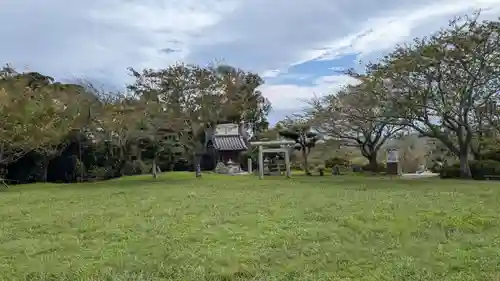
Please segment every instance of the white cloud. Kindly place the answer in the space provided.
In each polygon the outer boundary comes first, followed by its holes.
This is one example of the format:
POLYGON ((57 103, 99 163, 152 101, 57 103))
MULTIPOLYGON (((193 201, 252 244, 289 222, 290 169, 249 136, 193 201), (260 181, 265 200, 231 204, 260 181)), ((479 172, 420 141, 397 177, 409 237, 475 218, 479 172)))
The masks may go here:
POLYGON ((77 76, 90 76, 94 78, 101 78, 116 84, 123 84, 127 78, 126 67, 161 67, 185 58, 189 52, 189 47, 194 39, 198 40, 201 30, 217 23, 223 15, 235 8, 231 1, 210 0, 201 2, 197 0, 169 1, 145 0, 72 1, 54 0, 49 1, 5 0, 0 6, 0 35, 3 39, 0 48, 0 61, 10 62, 17 66, 29 65, 30 69, 44 72, 58 77, 77 76))
POLYGON ((424 36, 446 25, 446 23, 454 17, 478 9, 484 9, 483 18, 499 16, 500 10, 500 0, 468 0, 458 1, 442 1, 429 5, 423 5, 417 9, 413 8, 407 8, 395 9, 384 15, 372 19, 368 19, 358 31, 345 37, 335 40, 322 50, 305 52, 299 63, 316 59, 327 60, 331 60, 343 55, 355 53, 359 54, 359 58, 363 58, 375 53, 389 50, 399 43, 407 42, 418 36, 424 36))
POLYGON ((302 86, 291 84, 263 85, 260 89, 265 96, 269 99, 273 106, 273 109, 280 111, 287 111, 300 108, 306 105, 304 101, 316 96, 320 96, 331 93, 334 93, 340 90, 344 85, 357 83, 357 80, 349 76, 343 75, 334 75, 330 76, 326 76, 320 77, 314 80, 311 86, 302 86))
POLYGON ((281 71, 276 69, 272 70, 269 70, 265 71, 260 74, 263 78, 272 78, 277 76, 281 74, 281 71))

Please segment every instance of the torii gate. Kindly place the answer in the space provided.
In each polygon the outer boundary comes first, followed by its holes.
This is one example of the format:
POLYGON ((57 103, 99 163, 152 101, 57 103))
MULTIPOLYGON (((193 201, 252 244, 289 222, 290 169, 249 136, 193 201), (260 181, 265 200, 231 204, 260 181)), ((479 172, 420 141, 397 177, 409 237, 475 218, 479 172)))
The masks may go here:
POLYGON ((264 148, 264 146, 273 145, 287 146, 290 145, 295 144, 295 141, 262 141, 258 142, 250 142, 251 145, 258 145, 258 155, 259 175, 259 179, 263 179, 264 175, 264 153, 284 153, 285 157, 286 175, 287 179, 291 176, 290 161, 290 157, 289 153, 290 153, 289 147, 271 148, 264 148))

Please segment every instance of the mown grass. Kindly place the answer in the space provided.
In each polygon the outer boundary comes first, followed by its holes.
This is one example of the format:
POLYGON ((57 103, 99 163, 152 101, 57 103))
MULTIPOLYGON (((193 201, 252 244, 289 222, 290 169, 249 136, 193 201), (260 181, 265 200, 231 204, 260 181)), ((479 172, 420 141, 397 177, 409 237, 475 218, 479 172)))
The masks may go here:
POLYGON ((270 178, 260 181, 251 176, 226 177, 207 175, 199 181, 190 174, 166 173, 156 180, 143 176, 91 184, 17 186, 0 194, 0 280, 220 280, 500 280, 500 185, 492 182, 423 180, 400 180, 371 177, 296 177, 292 179, 270 178))

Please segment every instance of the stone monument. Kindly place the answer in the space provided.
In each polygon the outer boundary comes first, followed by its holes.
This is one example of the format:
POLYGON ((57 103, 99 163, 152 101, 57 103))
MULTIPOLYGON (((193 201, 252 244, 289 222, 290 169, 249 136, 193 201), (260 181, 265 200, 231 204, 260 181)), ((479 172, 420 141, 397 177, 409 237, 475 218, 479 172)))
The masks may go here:
POLYGON ((387 173, 390 175, 398 175, 402 174, 402 173, 399 156, 399 150, 397 149, 392 148, 387 150, 387 173))

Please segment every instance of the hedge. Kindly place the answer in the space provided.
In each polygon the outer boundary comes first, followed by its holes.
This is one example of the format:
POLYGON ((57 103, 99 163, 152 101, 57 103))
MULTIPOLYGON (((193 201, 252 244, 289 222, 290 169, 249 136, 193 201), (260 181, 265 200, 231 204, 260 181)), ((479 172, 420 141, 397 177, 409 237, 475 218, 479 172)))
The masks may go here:
MULTIPOLYGON (((471 160, 473 161, 469 161, 469 165, 471 172, 472 178, 478 180, 484 180, 486 175, 496 175, 500 176, 500 162, 491 160, 487 160, 477 161, 471 160)), ((441 169, 440 174, 440 178, 460 178, 460 164, 457 163, 450 166, 446 166, 441 169)))

